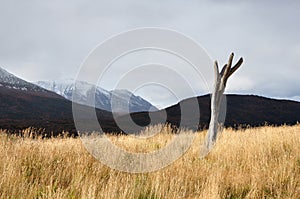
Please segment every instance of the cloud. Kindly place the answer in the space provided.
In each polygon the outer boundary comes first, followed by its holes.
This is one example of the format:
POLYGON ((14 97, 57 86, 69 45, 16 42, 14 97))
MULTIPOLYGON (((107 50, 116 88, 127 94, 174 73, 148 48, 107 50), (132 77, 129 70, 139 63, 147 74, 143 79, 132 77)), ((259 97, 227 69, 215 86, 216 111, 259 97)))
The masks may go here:
POLYGON ((0 37, 0 66, 27 80, 32 81, 62 78, 74 78, 78 72, 80 66, 84 59, 93 48, 101 42, 113 35, 132 28, 147 26, 154 26, 170 28, 181 32, 193 38, 205 48, 213 59, 217 59, 221 65, 226 62, 231 51, 236 52, 236 58, 243 55, 245 62, 239 70, 229 81, 228 92, 258 94, 268 96, 293 98, 293 96, 300 96, 299 66, 300 48, 300 28, 297 24, 300 20, 298 9, 300 5, 300 1, 239 1, 231 0, 223 1, 217 0, 191 1, 183 2, 178 0, 157 1, 136 0, 120 1, 85 1, 77 0, 70 2, 56 0, 52 1, 0 1, 0 22, 1 26, 0 37))

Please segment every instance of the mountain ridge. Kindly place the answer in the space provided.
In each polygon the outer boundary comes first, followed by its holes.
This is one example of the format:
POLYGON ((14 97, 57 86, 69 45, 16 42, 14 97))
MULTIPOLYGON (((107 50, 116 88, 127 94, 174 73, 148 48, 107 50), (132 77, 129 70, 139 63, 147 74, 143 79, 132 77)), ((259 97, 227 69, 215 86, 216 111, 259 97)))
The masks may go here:
MULTIPOLYGON (((57 135, 63 131, 67 131, 74 135, 78 135, 73 118, 72 106, 72 102, 55 93, 39 87, 14 76, 3 70, 0 70, 0 129, 7 129, 12 132, 20 132, 20 130, 30 127, 45 129, 43 131, 49 135, 57 135)), ((225 126, 236 128, 240 126, 261 126, 267 123, 271 125, 280 125, 284 124, 293 125, 300 121, 300 102, 289 100, 275 99, 254 95, 248 95, 226 94, 227 104, 227 110, 225 126)), ((198 123, 194 124, 184 117, 186 126, 183 128, 202 129, 207 129, 210 118, 210 94, 206 95, 190 98, 183 100, 176 104, 161 110, 151 112, 147 111, 139 112, 134 112, 127 115, 118 116, 115 118, 112 112, 107 111, 83 105, 78 105, 79 109, 83 116, 88 116, 81 121, 86 125, 87 130, 99 130, 89 125, 89 111, 95 111, 103 132, 109 132, 119 133, 123 131, 118 125, 118 121, 126 125, 128 121, 132 119, 140 128, 129 129, 134 131, 139 130, 151 122, 150 116, 153 116, 160 121, 166 116, 166 122, 170 124, 174 127, 181 127, 181 111, 180 106, 184 104, 190 112, 194 111, 195 107, 189 105, 191 101, 196 100, 199 106, 201 115, 198 123)))
POLYGON ((83 81, 67 80, 60 80, 58 81, 41 81, 35 82, 37 85, 56 93, 71 101, 81 104, 91 106, 95 106, 97 108, 108 111, 112 111, 120 113, 136 112, 152 110, 159 110, 149 102, 139 96, 135 96, 134 94, 127 90, 116 90, 108 91, 102 88, 89 83, 83 81), (95 102, 89 102, 90 97, 95 92, 95 102), (111 103, 113 99, 115 103, 111 103), (129 105, 129 111, 128 108, 128 103, 129 105), (75 94, 75 96, 72 95, 75 94))
POLYGON ((0 86, 3 86, 9 88, 22 90, 37 91, 47 92, 46 90, 34 84, 32 84, 10 73, 4 69, 0 67, 0 86))

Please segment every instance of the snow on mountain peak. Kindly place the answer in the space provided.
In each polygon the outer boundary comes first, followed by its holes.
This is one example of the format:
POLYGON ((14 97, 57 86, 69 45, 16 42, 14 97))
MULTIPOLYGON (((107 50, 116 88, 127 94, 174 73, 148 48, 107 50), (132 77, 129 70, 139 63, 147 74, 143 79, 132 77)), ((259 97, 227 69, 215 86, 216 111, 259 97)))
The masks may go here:
POLYGON ((32 84, 24 80, 23 80, 8 72, 4 69, 0 67, 0 86, 3 86, 7 88, 13 89, 17 89, 25 91, 29 90, 32 91, 45 91, 45 90, 34 84, 32 84))
POLYGON ((0 67, 0 82, 2 83, 17 84, 18 84, 20 79, 8 72, 4 69, 0 67))
POLYGON ((2 79, 8 77, 13 76, 13 75, 9 73, 4 69, 0 67, 0 79, 2 79))
POLYGON ((112 111, 112 100, 116 100, 117 104, 119 104, 118 108, 118 112, 126 112, 129 105, 129 111, 132 112, 145 111, 157 109, 148 102, 142 98, 134 95, 129 91, 124 89, 118 90, 108 91, 102 88, 86 82, 82 81, 59 80, 57 81, 40 81, 36 82, 36 84, 46 89, 54 92, 68 99, 76 102, 82 104, 90 106, 94 106, 103 110, 112 111), (90 96, 93 96, 95 93, 95 100, 90 100, 90 96), (76 93, 72 92, 76 91, 76 93), (72 96, 75 95, 75 97, 72 96), (95 102, 95 104, 92 103, 95 102))

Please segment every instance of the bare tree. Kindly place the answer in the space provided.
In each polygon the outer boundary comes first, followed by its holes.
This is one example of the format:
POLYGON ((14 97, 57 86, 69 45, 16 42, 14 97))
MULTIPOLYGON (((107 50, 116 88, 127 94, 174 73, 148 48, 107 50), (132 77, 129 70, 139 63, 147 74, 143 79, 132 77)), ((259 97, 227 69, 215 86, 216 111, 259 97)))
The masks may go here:
POLYGON ((240 67, 243 62, 243 58, 240 58, 238 62, 232 67, 232 63, 234 55, 234 53, 231 53, 227 64, 225 64, 220 73, 217 61, 214 62, 214 76, 215 80, 214 85, 214 89, 212 93, 211 102, 211 117, 208 134, 206 139, 202 153, 202 157, 204 157, 212 148, 217 138, 217 135, 219 130, 222 125, 220 122, 220 110, 222 103, 224 99, 224 92, 228 78, 240 67))

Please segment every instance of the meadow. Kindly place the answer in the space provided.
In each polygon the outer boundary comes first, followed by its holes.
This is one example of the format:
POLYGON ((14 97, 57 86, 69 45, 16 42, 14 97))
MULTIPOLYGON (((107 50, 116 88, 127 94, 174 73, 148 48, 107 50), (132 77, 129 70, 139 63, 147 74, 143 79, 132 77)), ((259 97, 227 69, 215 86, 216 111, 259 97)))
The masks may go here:
MULTIPOLYGON (((206 132, 198 132, 191 148, 179 159, 169 166, 155 172, 139 174, 132 174, 114 170, 102 164, 87 152, 79 138, 63 137, 44 139, 33 136, 35 132, 31 129, 24 130, 24 136, 7 135, 6 130, 0 130, 0 198, 125 198, 138 198, 142 199, 151 198, 251 198, 300 198, 300 124, 293 126, 270 127, 269 126, 236 130, 228 128, 224 130, 213 150, 205 158, 200 159, 200 148, 206 132)), ((146 152, 156 150, 166 145, 174 136, 168 128, 159 134, 147 140, 137 140, 132 137, 123 135, 112 135, 108 137, 112 142, 128 151, 137 152, 146 152)))

